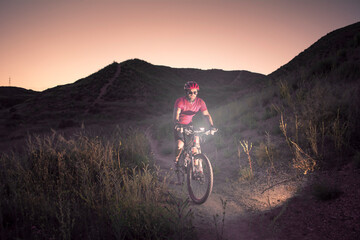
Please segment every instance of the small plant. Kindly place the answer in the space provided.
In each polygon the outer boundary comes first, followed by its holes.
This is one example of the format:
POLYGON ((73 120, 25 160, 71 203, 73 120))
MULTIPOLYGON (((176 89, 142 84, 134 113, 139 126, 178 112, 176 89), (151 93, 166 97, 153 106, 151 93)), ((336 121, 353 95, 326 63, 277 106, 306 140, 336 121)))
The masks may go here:
POLYGON ((275 145, 271 143, 271 140, 269 132, 266 132, 266 143, 267 143, 265 148, 266 154, 270 163, 270 168, 274 171, 276 172, 274 164, 274 158, 276 153, 275 149, 275 145))
POLYGON ((292 105, 290 104, 292 103, 291 96, 289 88, 288 83, 285 81, 280 80, 278 84, 279 85, 280 95, 281 99, 285 100, 288 105, 292 105))
POLYGON ((244 168, 240 168, 239 171, 239 180, 252 180, 253 178, 253 174, 250 168, 246 167, 244 168))
POLYGON ((304 172, 304 174, 306 174, 311 171, 314 171, 316 165, 316 161, 308 154, 304 151, 303 151, 301 147, 288 136, 287 131, 287 125, 284 121, 283 116, 281 113, 280 128, 282 131, 288 145, 293 154, 294 158, 293 159, 293 166, 294 168, 304 172))
POLYGON ((271 141, 271 137, 269 132, 266 132, 265 135, 265 142, 260 142, 260 145, 256 147, 255 147, 254 151, 256 159, 257 162, 259 166, 268 165, 268 166, 272 171, 276 172, 274 162, 274 158, 276 154, 276 151, 275 146, 271 141))
POLYGON ((240 141, 240 145, 242 146, 243 150, 247 155, 249 164, 249 167, 251 178, 253 175, 252 161, 251 158, 250 153, 252 149, 252 143, 250 143, 250 146, 248 141, 242 140, 244 141, 240 141))
POLYGON ((262 167, 263 166, 267 163, 268 159, 267 153, 266 151, 267 147, 265 143, 264 142, 260 142, 259 146, 255 146, 254 151, 255 158, 258 165, 258 166, 262 167))
POLYGON ((178 239, 180 240, 187 239, 191 239, 194 234, 194 229, 192 223, 193 217, 193 213, 189 206, 190 202, 189 198, 183 199, 176 198, 174 195, 169 192, 169 199, 165 202, 168 204, 164 207, 168 211, 170 218, 167 220, 172 223, 174 231, 174 239, 178 239))
POLYGON ((216 231, 216 239, 218 240, 222 240, 223 238, 224 231, 225 221, 226 210, 227 200, 225 200, 220 197, 223 212, 222 213, 222 217, 219 221, 219 214, 214 215, 213 218, 214 223, 216 231), (220 221, 221 221, 220 226, 219 223, 220 221))
POLYGON ((335 148, 338 152, 341 151, 342 148, 345 143, 344 142, 344 136, 346 132, 348 127, 346 122, 341 124, 340 121, 340 116, 339 114, 340 110, 338 109, 336 118, 335 119, 332 126, 332 132, 335 148))

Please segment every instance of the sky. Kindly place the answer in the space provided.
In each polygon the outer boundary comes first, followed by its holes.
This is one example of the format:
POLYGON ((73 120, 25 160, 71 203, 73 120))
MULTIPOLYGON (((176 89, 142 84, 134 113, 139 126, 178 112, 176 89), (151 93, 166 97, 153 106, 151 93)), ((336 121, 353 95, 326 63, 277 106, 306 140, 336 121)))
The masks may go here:
POLYGON ((163 65, 176 68, 221 69, 226 70, 245 70, 258 73, 269 74, 288 62, 329 32, 360 21, 360 0, 354 0, 0 0, 0 86, 13 86, 40 91, 60 85, 71 83, 88 76, 115 61, 120 62, 136 58, 144 60, 155 65, 163 65))

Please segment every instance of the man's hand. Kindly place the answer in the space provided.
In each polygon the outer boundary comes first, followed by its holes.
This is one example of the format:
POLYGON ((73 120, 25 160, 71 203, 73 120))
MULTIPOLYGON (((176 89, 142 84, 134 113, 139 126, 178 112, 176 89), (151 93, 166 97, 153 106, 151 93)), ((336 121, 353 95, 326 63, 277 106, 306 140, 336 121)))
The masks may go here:
POLYGON ((210 129, 210 134, 213 135, 215 134, 213 133, 215 133, 219 130, 213 126, 211 126, 210 129))
POLYGON ((184 127, 180 124, 176 123, 174 127, 175 130, 177 131, 181 131, 183 128, 184 127))

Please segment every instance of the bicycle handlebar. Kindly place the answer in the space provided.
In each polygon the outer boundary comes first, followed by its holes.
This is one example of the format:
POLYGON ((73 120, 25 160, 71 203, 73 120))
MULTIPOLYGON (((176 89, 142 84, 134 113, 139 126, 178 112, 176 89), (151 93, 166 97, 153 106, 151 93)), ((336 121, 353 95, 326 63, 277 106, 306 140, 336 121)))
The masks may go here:
POLYGON ((186 126, 181 126, 180 129, 180 131, 185 133, 187 135, 195 134, 200 135, 214 135, 218 130, 219 129, 213 130, 209 129, 205 130, 205 128, 200 128, 199 130, 195 130, 186 126))

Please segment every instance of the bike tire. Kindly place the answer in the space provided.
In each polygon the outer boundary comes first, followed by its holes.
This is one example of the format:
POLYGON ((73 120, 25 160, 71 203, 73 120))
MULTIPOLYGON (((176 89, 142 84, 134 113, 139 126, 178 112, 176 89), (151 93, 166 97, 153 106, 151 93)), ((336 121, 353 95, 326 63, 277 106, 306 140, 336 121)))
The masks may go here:
POLYGON ((190 165, 187 170, 187 186, 190 198, 191 198, 194 203, 198 204, 202 204, 207 200, 210 195, 212 191, 213 183, 213 172, 210 160, 209 160, 205 154, 198 154, 194 156, 194 160, 197 159, 202 161, 204 179, 203 181, 196 178, 193 173, 193 167, 190 165))

